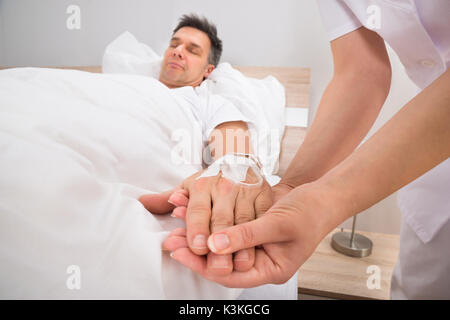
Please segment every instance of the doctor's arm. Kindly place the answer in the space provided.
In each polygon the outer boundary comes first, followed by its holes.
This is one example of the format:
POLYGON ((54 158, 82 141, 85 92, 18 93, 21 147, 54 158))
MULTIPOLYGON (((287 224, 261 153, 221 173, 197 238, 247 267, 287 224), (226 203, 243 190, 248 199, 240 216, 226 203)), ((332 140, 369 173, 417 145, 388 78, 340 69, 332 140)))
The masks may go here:
POLYGON ((232 287, 249 287, 269 283, 282 283, 288 280, 311 255, 322 239, 331 231, 348 218, 370 207, 412 181, 450 157, 450 71, 448 70, 408 103, 390 120, 365 143, 337 166, 317 180, 298 186, 277 202, 261 218, 214 233, 210 238, 213 243, 216 236, 229 238, 229 244, 225 249, 212 251, 221 254, 227 254, 248 247, 262 245, 262 249, 256 249, 256 257, 254 267, 246 272, 234 272, 227 276, 212 276, 206 272, 205 261, 182 248, 174 251, 172 257, 208 279, 232 287))
POLYGON ((303 142, 280 182, 288 190, 305 183, 311 182, 319 178, 342 161, 357 147, 373 125, 389 93, 391 77, 391 69, 389 59, 383 39, 374 32, 362 27, 331 42, 331 47, 333 55, 334 74, 323 95, 313 122, 303 142))
POLYGON ((383 41, 374 32, 361 28, 333 41, 331 45, 334 57, 335 73, 323 96, 315 119, 302 146, 297 153, 281 183, 276 187, 286 189, 285 196, 272 206, 265 215, 255 221, 228 228, 212 235, 208 241, 214 244, 216 235, 228 239, 229 244, 226 248, 212 251, 219 253, 228 253, 251 246, 262 245, 262 249, 257 249, 254 268, 244 273, 233 273, 226 277, 212 277, 205 272, 205 261, 198 257, 193 257, 181 247, 172 254, 175 259, 209 279, 233 287, 246 287, 269 283, 280 283, 288 280, 312 253, 325 235, 348 218, 373 205, 449 157, 450 153, 450 79, 448 71, 406 105, 372 137, 358 149, 352 153, 372 125, 388 93, 390 78, 390 68, 383 41))

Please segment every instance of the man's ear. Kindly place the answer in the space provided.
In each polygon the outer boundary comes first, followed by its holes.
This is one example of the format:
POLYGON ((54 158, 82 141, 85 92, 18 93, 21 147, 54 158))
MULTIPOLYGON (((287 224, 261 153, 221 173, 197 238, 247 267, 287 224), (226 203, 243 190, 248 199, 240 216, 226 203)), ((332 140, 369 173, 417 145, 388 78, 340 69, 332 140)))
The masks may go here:
POLYGON ((205 80, 212 72, 215 68, 214 65, 210 64, 208 64, 205 70, 204 75, 205 80))

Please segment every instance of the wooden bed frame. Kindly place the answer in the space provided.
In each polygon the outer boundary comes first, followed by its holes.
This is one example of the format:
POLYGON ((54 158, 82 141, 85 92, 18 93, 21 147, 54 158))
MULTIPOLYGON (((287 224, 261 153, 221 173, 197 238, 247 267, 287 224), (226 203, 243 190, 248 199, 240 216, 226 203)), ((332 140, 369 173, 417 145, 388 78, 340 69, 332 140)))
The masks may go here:
MULTIPOLYGON (((233 66, 245 75, 249 77, 259 78, 263 78, 269 75, 276 77, 285 88, 286 96, 286 108, 309 108, 310 72, 310 68, 290 67, 267 67, 233 66)), ((303 140, 306 134, 307 127, 296 127, 286 126, 281 145, 281 149, 277 174, 282 178, 289 164, 303 140)), ((102 72, 101 66, 70 66, 66 67, 50 67, 61 69, 72 69, 90 72, 98 73, 102 72)), ((0 67, 0 69, 7 69, 4 67, 0 67)))

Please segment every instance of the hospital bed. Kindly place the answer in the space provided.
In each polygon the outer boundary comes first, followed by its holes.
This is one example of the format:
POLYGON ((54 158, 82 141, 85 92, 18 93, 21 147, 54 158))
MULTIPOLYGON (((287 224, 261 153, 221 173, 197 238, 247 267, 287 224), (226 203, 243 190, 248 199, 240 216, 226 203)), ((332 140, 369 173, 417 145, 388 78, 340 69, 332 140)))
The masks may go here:
MULTIPOLYGON (((45 254, 40 255, 39 249, 42 242, 52 241, 52 230, 43 230, 47 228, 44 218, 41 224, 39 220, 30 222, 34 217, 20 217, 20 223, 27 226, 38 221, 38 227, 34 226, 32 232, 26 228, 17 228, 11 214, 2 227, 2 243, 7 244, 9 237, 18 236, 19 241, 28 242, 18 244, 19 248, 23 248, 32 255, 32 261, 38 261, 43 260, 43 266, 21 264, 22 271, 21 276, 28 274, 30 278, 22 278, 23 287, 18 286, 13 277, 6 276, 18 265, 0 264, 1 286, 0 293, 1 297, 16 298, 53 298, 52 292, 58 292, 58 298, 64 299, 95 298, 121 298, 125 297, 140 298, 165 298, 174 299, 194 297, 200 299, 232 299, 236 298, 247 299, 280 299, 287 298, 292 299, 292 286, 295 285, 295 298, 297 291, 297 278, 293 278, 288 284, 277 286, 268 285, 256 288, 241 290, 226 289, 212 283, 206 283, 197 276, 193 274, 186 278, 184 282, 173 279, 174 275, 187 272, 184 267, 171 264, 166 254, 156 259, 144 258, 139 250, 134 253, 129 251, 134 249, 132 241, 139 241, 140 234, 133 234, 132 230, 136 225, 149 224, 148 228, 174 227, 173 218, 161 218, 152 224, 145 220, 148 215, 144 216, 140 210, 140 216, 136 219, 129 218, 126 223, 104 220, 94 220, 93 224, 87 226, 93 230, 98 227, 100 231, 96 231, 95 240, 100 243, 115 242, 111 246, 111 252, 100 252, 91 247, 87 240, 84 244, 69 227, 60 233, 68 237, 63 239, 65 248, 75 245, 70 241, 74 239, 78 247, 74 248, 74 252, 83 250, 83 261, 56 261, 52 267, 58 281, 48 275, 48 269, 44 269, 45 261, 45 254), (127 282, 131 275, 140 273, 139 265, 147 265, 152 263, 166 266, 157 270, 158 276, 137 279, 131 284, 127 282), (88 290, 90 281, 94 282, 94 278, 99 277, 113 277, 116 281, 105 288, 97 288, 91 292, 88 290), (74 266, 80 268, 83 279, 81 290, 74 290, 70 288, 70 283, 73 270, 78 270, 74 266), (41 295, 27 294, 26 285, 34 282, 34 286, 39 286, 51 282, 46 294, 41 295), (119 230, 125 229, 131 234, 126 246, 118 240, 119 236, 109 239, 111 230, 117 231, 120 236, 119 230), (123 261, 115 263, 110 254, 117 258, 122 250, 127 258, 135 257, 134 263, 123 261), (92 267, 96 270, 90 270, 87 262, 93 259, 104 259, 103 264, 92 267), (193 284, 198 285, 202 294, 189 296, 189 289, 193 284), (150 282, 155 284, 154 289, 161 288, 158 292, 149 291, 148 285, 144 284, 150 282), (47 239, 35 238, 34 232, 49 235, 47 239), (63 283, 67 290, 55 289, 56 283, 63 283), (85 256, 86 249, 90 253, 85 256)), ((278 169, 275 174, 280 177, 284 174, 291 160, 305 136, 308 116, 310 75, 309 69, 296 67, 253 67, 233 66, 247 77, 258 78, 263 78, 268 75, 274 76, 285 88, 286 100, 286 114, 287 118, 297 117, 300 121, 296 123, 291 121, 285 128, 281 143, 278 169)), ((143 191, 138 188, 134 189, 122 182, 113 188, 105 189, 98 188, 86 191, 82 198, 72 199, 66 203, 60 203, 60 211, 66 207, 73 208, 81 205, 92 193, 108 191, 115 195, 108 199, 115 199, 119 194, 124 203, 110 205, 111 210, 120 207, 121 211, 138 211, 136 201, 130 201, 143 191)), ((11 257, 18 260, 27 258, 13 256, 21 250, 4 245, 0 249, 0 260, 6 261, 11 257)), ((38 128, 39 132, 55 135, 57 141, 67 145, 75 145, 80 142, 73 141, 57 132, 48 132, 49 128, 38 128)), ((75 67, 52 67, 52 69, 59 69, 85 71, 91 73, 101 73, 101 66, 75 67)), ((3 117, 3 129, 13 125, 14 121, 20 121, 25 136, 28 122, 14 116, 9 119, 3 117)), ((50 173, 55 164, 44 157, 40 159, 32 159, 31 163, 42 161, 50 173)), ((154 235, 155 244, 165 238, 168 234, 161 231, 154 235)), ((5 217, 11 208, 0 203, 0 213, 5 217)), ((65 221, 62 217, 57 226, 63 226, 69 223, 76 225, 80 221, 65 221)), ((96 170, 82 159, 80 161, 89 171, 96 170)), ((153 249, 155 257, 160 255, 159 248, 152 246, 149 255, 153 249)), ((95 98, 84 92, 83 100, 89 101, 95 98)), ((68 192, 75 190, 77 181, 68 187, 68 192)), ((37 212, 40 206, 45 207, 46 203, 34 203, 37 212)), ((32 145, 45 145, 41 140, 32 141, 32 145)), ((43 186, 53 180, 50 175, 48 180, 40 181, 43 186)), ((12 165, 10 181, 14 181, 14 169, 12 165)), ((114 154, 117 159, 111 160, 116 164, 122 155, 114 154)), ((10 191, 10 197, 16 196, 13 185, 10 191)), ((35 182, 36 186, 30 186, 30 190, 37 190, 39 182, 35 182)), ((16 184, 20 186, 26 186, 27 180, 16 184)), ((33 208, 32 204, 24 204, 23 207, 33 208)), ((94 153, 98 150, 88 149, 87 153, 94 153)), ((19 142, 21 132, 15 135, 19 142)), ((101 172, 100 175, 108 176, 108 172, 101 172)), ((38 73, 34 73, 37 78, 42 76, 38 73)), ((75 113, 66 117, 78 116, 75 113)), ((130 177, 137 180, 143 177, 130 177)), ((66 85, 63 78, 61 86, 66 85)), ((106 146, 108 137, 104 137, 106 146)), ((5 174, 7 169, 4 165, 3 169, 5 174)), ((77 109, 75 102, 73 110, 77 109)), ((54 115, 48 114, 49 119, 54 115)))
MULTIPOLYGON (((299 67, 276 67, 254 66, 232 66, 236 69, 240 71, 246 76, 254 78, 263 78, 270 75, 274 76, 285 88, 286 98, 286 116, 296 116, 298 121, 292 125, 286 125, 281 145, 281 150, 279 160, 279 168, 276 174, 282 177, 306 134, 308 117, 310 89, 310 69, 299 67)), ((97 73, 103 72, 101 66, 66 66, 64 67, 51 67, 53 68, 75 70, 97 73)), ((6 67, 0 67, 0 71, 6 67)))

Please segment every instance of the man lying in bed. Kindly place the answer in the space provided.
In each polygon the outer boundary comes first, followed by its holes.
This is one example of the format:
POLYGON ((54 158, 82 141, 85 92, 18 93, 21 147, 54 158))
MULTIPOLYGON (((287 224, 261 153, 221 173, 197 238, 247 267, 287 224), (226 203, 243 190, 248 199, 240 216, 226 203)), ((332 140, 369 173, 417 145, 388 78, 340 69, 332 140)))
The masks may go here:
MULTIPOLYGON (((178 229, 171 231, 172 240, 163 244, 168 250, 183 243, 198 255, 207 255, 207 268, 214 274, 229 274, 232 270, 247 271, 253 266, 255 252, 253 248, 239 251, 234 258, 230 255, 216 255, 209 251, 206 240, 211 233, 235 224, 246 222, 265 212, 272 204, 271 188, 262 176, 262 183, 252 186, 247 186, 232 181, 223 177, 223 172, 196 179, 203 173, 199 172, 185 180, 176 188, 159 195, 151 194, 142 196, 140 200, 146 209, 155 214, 162 214, 172 212, 174 216, 185 219, 187 229, 178 229), (210 199, 211 207, 198 206, 199 200, 202 204, 206 198, 210 199), (233 214, 236 206, 236 216, 233 214)), ((234 105, 219 96, 202 95, 200 86, 203 80, 207 78, 218 64, 222 49, 222 42, 217 36, 216 27, 203 18, 192 15, 184 15, 175 30, 163 58, 159 80, 168 87, 173 89, 177 95, 191 102, 196 117, 202 123, 205 142, 209 145, 213 162, 227 154, 239 153, 246 154, 252 153, 246 120, 234 105)), ((248 170, 243 183, 254 184, 260 177, 256 171, 248 170)), ((232 156, 227 160, 238 162, 241 156, 232 156)), ((254 164, 252 157, 246 156, 245 161, 254 164)))

